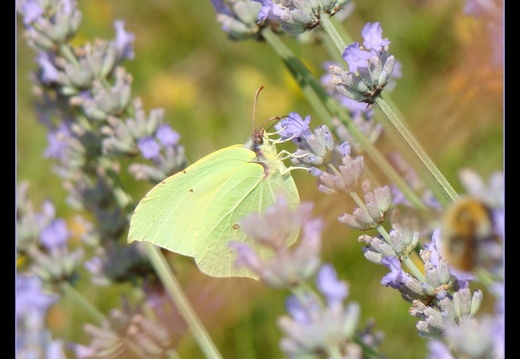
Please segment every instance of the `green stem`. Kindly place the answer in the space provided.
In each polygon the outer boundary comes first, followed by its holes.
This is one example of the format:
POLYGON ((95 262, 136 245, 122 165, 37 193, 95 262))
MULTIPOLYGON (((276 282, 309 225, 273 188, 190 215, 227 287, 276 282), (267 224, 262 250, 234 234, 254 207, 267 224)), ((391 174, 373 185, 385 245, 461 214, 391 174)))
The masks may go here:
POLYGON ((82 308, 99 324, 106 322, 107 320, 103 313, 100 311, 88 301, 87 301, 85 297, 76 290, 71 284, 67 282, 63 282, 60 287, 66 297, 67 297, 74 301, 78 306, 82 308))
POLYGON ((266 28, 263 31, 263 37, 269 43, 284 62, 308 99, 321 117, 324 123, 330 126, 330 121, 333 116, 337 117, 347 128, 349 132, 388 177, 399 189, 411 204, 413 206, 418 209, 427 209, 427 207, 381 153, 353 123, 348 115, 342 107, 328 94, 305 66, 278 37, 270 29, 266 28))
POLYGON ((188 325, 193 332, 196 340, 207 358, 222 358, 221 355, 209 336, 209 335, 197 316, 183 292, 182 288, 177 280, 175 275, 169 266, 166 260, 158 247, 148 243, 144 243, 148 256, 160 279, 170 296, 182 314, 188 325))
POLYGON ((410 270, 415 277, 415 278, 421 282, 425 283, 427 282, 426 278, 423 273, 419 270, 415 264, 411 259, 411 258, 407 256, 406 258, 402 259, 403 264, 410 270))
MULTIPOLYGON (((385 115, 389 122, 414 154, 432 177, 448 199, 453 203, 459 196, 419 144, 401 120, 395 114, 385 100, 380 95, 376 99, 375 103, 385 115)), ((440 198, 438 199, 446 205, 447 203, 440 198)))
POLYGON ((336 47, 331 38, 327 34, 322 32, 321 41, 322 39, 323 44, 326 49, 329 56, 330 56, 331 60, 338 64, 340 64, 344 63, 344 61, 342 55, 338 52, 336 47))
MULTIPOLYGON (((350 44, 354 41, 352 37, 350 35, 345 29, 338 17, 331 17, 331 22, 334 27, 334 31, 336 31, 343 40, 345 43, 350 44)), ((343 52, 344 48, 340 51, 343 52)))
POLYGON ((320 18, 320 22, 321 26, 331 39, 335 46, 339 51, 342 54, 345 49, 348 46, 340 34, 339 34, 331 20, 330 14, 323 14, 320 18))
POLYGON ((364 201, 361 199, 357 193, 353 191, 349 191, 349 194, 358 206, 360 208, 368 212, 368 210, 366 206, 364 201))

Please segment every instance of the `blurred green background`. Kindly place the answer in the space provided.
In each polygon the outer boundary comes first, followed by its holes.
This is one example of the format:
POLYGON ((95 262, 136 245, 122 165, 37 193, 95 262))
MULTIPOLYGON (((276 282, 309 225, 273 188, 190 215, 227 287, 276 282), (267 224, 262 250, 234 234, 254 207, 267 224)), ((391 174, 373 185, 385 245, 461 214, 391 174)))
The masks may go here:
MULTIPOLYGON (((78 9, 83 12, 83 23, 73 43, 78 44, 98 38, 110 39, 114 37, 113 21, 124 20, 126 29, 136 35, 134 46, 136 58, 124 64, 133 78, 133 96, 142 98, 146 111, 158 107, 165 108, 167 122, 179 133, 190 162, 227 145, 245 142, 252 131, 252 110, 255 91, 262 85, 266 86, 259 99, 256 118, 257 124, 270 117, 295 111, 303 116, 314 113, 288 72, 267 44, 253 41, 234 42, 229 40, 217 22, 210 1, 151 0, 145 1, 111 0, 78 0, 78 9)), ((403 65, 403 75, 391 95, 415 135, 433 160, 456 189, 462 190, 457 177, 459 169, 471 167, 487 179, 492 172, 503 169, 503 70, 491 63, 491 44, 485 21, 463 15, 463 0, 366 0, 355 2, 357 8, 344 25, 354 39, 361 40, 360 31, 366 22, 381 22, 384 36, 391 40, 391 51, 403 65)), ((304 173, 294 173, 303 201, 315 201, 315 215, 325 218, 327 225, 323 235, 323 260, 334 263, 340 277, 350 283, 350 300, 361 303, 362 323, 373 317, 377 328, 386 334, 380 350, 390 358, 422 358, 426 356, 425 341, 418 337, 415 327, 416 319, 408 314, 409 304, 403 301, 397 292, 379 284, 387 269, 364 260, 357 238, 359 233, 339 224, 336 217, 352 207, 351 201, 321 194, 317 189, 314 178, 304 173)), ((218 279, 203 277, 197 270, 190 259, 173 256, 173 260, 180 269, 180 278, 197 311, 225 358, 283 358, 277 344, 281 334, 275 319, 285 311, 283 302, 288 293, 267 288, 260 283, 245 279, 218 279)), ((22 26, 18 24, 17 71, 17 181, 30 180, 30 197, 37 204, 48 197, 56 203, 59 217, 73 218, 65 203, 66 193, 52 170, 52 163, 42 156, 47 144, 45 128, 37 123, 31 90, 30 72, 36 70, 35 53, 24 43, 22 26)), ((86 317, 63 298, 61 304, 50 312, 49 324, 57 336, 74 342, 88 343, 81 330, 86 317)), ((317 43, 300 43, 284 35, 284 40, 318 77, 323 74, 321 64, 328 59, 326 51, 317 43)), ((89 298, 105 312, 120 305, 119 295, 128 288, 89 288, 89 298)), ((180 357, 190 358, 203 357, 188 333, 179 344, 180 357)), ((151 186, 144 183, 133 183, 128 176, 128 186, 137 201, 151 186)), ((389 135, 377 145, 385 152, 399 148, 389 135)), ((321 123, 313 116, 313 127, 321 123)))

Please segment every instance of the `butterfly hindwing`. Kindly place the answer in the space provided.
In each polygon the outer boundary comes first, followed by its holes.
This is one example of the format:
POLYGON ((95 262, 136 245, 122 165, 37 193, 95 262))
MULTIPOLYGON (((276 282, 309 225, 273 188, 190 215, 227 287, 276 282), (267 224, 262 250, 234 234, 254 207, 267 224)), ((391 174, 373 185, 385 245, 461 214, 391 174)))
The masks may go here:
MULTIPOLYGON (((230 240, 242 241, 253 247, 258 255, 265 258, 270 254, 265 247, 258 245, 243 233, 239 224, 241 218, 251 213, 261 213, 269 206, 275 203, 278 196, 283 194, 291 205, 296 205, 299 201, 299 196, 294 182, 289 173, 283 175, 278 172, 269 178, 264 177, 264 167, 256 163, 246 163, 236 173, 237 179, 233 177, 216 195, 214 201, 218 203, 226 203, 216 212, 214 206, 209 207, 207 222, 216 228, 201 228, 207 236, 197 243, 201 244, 195 256, 196 263, 202 271, 217 276, 242 276, 257 277, 245 268, 239 268, 233 267, 236 255, 228 246, 230 240)), ((297 233, 295 233, 289 244, 296 240, 297 233)))

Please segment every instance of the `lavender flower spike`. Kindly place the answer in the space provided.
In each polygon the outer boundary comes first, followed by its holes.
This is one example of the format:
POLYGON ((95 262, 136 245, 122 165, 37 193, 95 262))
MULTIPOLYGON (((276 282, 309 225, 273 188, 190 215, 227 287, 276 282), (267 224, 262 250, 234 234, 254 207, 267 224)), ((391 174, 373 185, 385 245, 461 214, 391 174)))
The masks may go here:
POLYGON ((337 281, 335 271, 326 264, 318 274, 318 285, 327 298, 327 307, 322 306, 316 296, 309 294, 289 297, 286 303, 289 316, 283 316, 279 318, 278 325, 285 334, 279 345, 289 358, 322 358, 325 353, 329 357, 338 357, 339 352, 343 354, 345 358, 361 358, 361 351, 358 345, 351 340, 357 325, 359 317, 359 306, 355 303, 350 303, 344 307, 342 303, 348 292, 344 283, 337 281))
POLYGON ((356 42, 353 43, 344 50, 343 57, 349 67, 349 71, 344 71, 339 67, 334 65, 329 68, 331 75, 330 82, 336 86, 337 91, 347 97, 357 101, 372 104, 377 96, 381 93, 392 77, 396 61, 394 57, 388 53, 390 41, 382 36, 382 29, 380 23, 367 23, 362 30, 362 35, 364 39, 363 46, 356 42))
POLYGON ((59 0, 50 2, 45 0, 21 0, 17 2, 18 11, 24 16, 24 24, 27 28, 28 43, 36 49, 45 51, 53 49, 68 41, 77 31, 81 22, 82 16, 81 12, 76 9, 76 1, 72 0, 59 0), (52 16, 47 15, 52 12, 52 16))
POLYGON ((298 150, 294 154, 292 158, 292 163, 298 166, 306 167, 312 169, 325 165, 331 160, 334 147, 334 142, 332 134, 330 130, 327 126, 323 125, 316 128, 312 131, 309 128, 310 116, 306 116, 303 120, 299 114, 293 112, 289 116, 278 123, 275 126, 282 139, 286 140, 290 139, 298 146, 298 150))
POLYGON ((240 224, 244 232, 257 243, 254 248, 241 242, 231 241, 229 247, 237 252, 236 266, 248 268, 259 276, 262 281, 273 287, 281 288, 294 286, 312 276, 318 268, 320 263, 319 255, 321 248, 321 231, 323 223, 320 219, 311 219, 312 203, 302 203, 296 209, 291 209, 284 198, 280 197, 275 204, 259 214, 253 213, 243 218, 240 224), (300 245, 293 249, 287 248, 287 241, 291 234, 302 227, 300 245), (265 255, 269 252, 274 254, 270 256, 265 255))
POLYGON ((372 192, 370 185, 370 180, 366 180, 362 183, 365 199, 366 208, 356 208, 352 215, 346 213, 339 217, 339 221, 354 229, 365 230, 377 227, 384 219, 384 217, 391 203, 391 194, 388 186, 375 188, 372 192))
POLYGON ((454 323, 446 325, 445 332, 446 339, 460 356, 460 357, 477 358, 499 358, 493 354, 493 345, 492 336, 494 328, 493 329, 493 324, 488 316, 479 322, 473 319, 467 318, 462 318, 460 322, 456 324, 454 323))
POLYGON ((338 171, 332 172, 333 171, 322 172, 319 177, 318 184, 318 189, 322 192, 329 194, 333 194, 337 195, 343 192, 355 191, 359 181, 363 173, 364 165, 364 157, 360 156, 352 157, 348 154, 343 154, 342 159, 342 164, 339 166, 338 171))
POLYGON ((258 15, 259 22, 263 22, 270 20, 281 24, 283 30, 291 34, 301 34, 314 28, 320 24, 320 16, 323 14, 333 15, 350 3, 350 0, 314 0, 310 1, 302 0, 251 0, 261 3, 262 7, 258 15))
POLYGON ((36 276, 21 274, 16 275, 16 319, 16 358, 42 358, 65 359, 61 341, 53 341, 49 332, 45 326, 48 309, 58 300, 58 296, 46 293, 42 289, 42 282, 36 276))
POLYGON ((256 39, 260 38, 261 25, 256 24, 256 18, 259 11, 260 11, 261 5, 249 0, 211 0, 212 3, 217 13, 217 20, 222 26, 222 30, 228 33, 229 37, 234 40, 242 40, 251 38, 256 39))

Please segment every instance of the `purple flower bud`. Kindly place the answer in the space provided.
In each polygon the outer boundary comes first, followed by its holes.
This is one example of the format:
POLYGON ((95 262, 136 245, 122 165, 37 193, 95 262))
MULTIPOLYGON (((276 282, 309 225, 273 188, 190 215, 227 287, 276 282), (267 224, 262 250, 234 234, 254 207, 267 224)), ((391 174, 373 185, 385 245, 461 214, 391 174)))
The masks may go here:
POLYGON ((448 347, 442 341, 438 340, 432 340, 428 342, 428 344, 429 354, 427 358, 428 359, 455 359, 450 355, 450 351, 448 347))
POLYGON ((377 52, 383 50, 385 46, 389 46, 390 42, 387 38, 383 39, 382 36, 382 28, 379 22, 372 23, 368 22, 363 28, 361 33, 364 39, 363 45, 366 50, 372 50, 373 52, 377 52))
POLYGON ((152 159, 156 158, 160 155, 160 151, 161 147, 153 137, 149 136, 140 139, 137 144, 139 149, 140 150, 143 157, 147 159, 152 159))
POLYGON ((351 154, 351 146, 349 142, 344 142, 338 146, 338 149, 341 155, 345 157, 350 156, 351 154))
POLYGON ((57 247, 65 245, 68 240, 70 236, 70 232, 68 231, 66 221, 60 218, 53 221, 47 226, 42 230, 40 237, 42 243, 46 248, 50 248, 57 247))
MULTIPOLYGON (((364 158, 360 156, 353 158, 348 155, 343 155, 342 160, 343 164, 339 166, 338 171, 334 172, 323 172, 320 176, 318 182, 318 189, 323 192, 329 194, 339 194, 342 192, 355 191, 359 180, 363 174, 364 162, 364 158)), ((345 153, 349 152, 349 146, 339 150, 345 153)))
POLYGON ((408 280, 410 276, 402 270, 400 260, 396 257, 386 257, 381 260, 381 264, 385 265, 391 272, 384 276, 381 282, 384 286, 389 286, 395 289, 403 288, 403 286, 408 280))
POLYGON ((259 31, 261 27, 257 23, 257 17, 262 5, 248 0, 226 1, 222 0, 211 0, 212 3, 217 13, 217 20, 222 26, 222 30, 228 33, 230 39, 239 40, 253 38, 257 39, 259 36, 259 31))
POLYGON ((279 19, 281 19, 282 9, 274 5, 272 0, 252 0, 259 3, 260 3, 262 7, 259 12, 257 18, 259 22, 263 22, 267 20, 268 16, 275 21, 279 19))
POLYGON ((116 30, 115 44, 119 54, 118 59, 134 59, 135 55, 132 45, 132 43, 135 39, 135 35, 129 32, 126 32, 124 28, 124 21, 115 21, 114 26, 116 30))
POLYGON ((41 78, 44 83, 57 82, 59 79, 59 72, 51 60, 49 53, 43 52, 39 52, 38 56, 36 60, 41 68, 41 78))
POLYGON ((356 72, 359 67, 368 67, 368 60, 372 55, 371 53, 361 49, 359 42, 354 42, 345 49, 343 53, 343 58, 347 63, 349 67, 349 72, 356 72))
POLYGON ((318 288, 321 292, 326 297, 328 305, 333 305, 337 303, 341 303, 348 295, 348 288, 346 282, 337 280, 337 274, 333 266, 327 263, 323 265, 317 274, 316 284, 318 288))
POLYGON ((41 280, 37 276, 21 275, 16 275, 16 314, 17 318, 33 313, 42 319, 49 307, 57 300, 56 296, 43 292, 41 280))
POLYGON ((286 303, 286 307, 287 311, 290 315, 297 323, 302 324, 312 324, 312 319, 310 313, 314 312, 319 311, 320 307, 319 303, 315 297, 309 296, 302 297, 301 299, 295 296, 296 295, 292 295, 287 298, 286 303))
POLYGON ((59 127, 53 130, 51 130, 47 136, 49 144, 44 153, 44 156, 57 159, 64 159, 66 156, 66 152, 65 150, 68 146, 68 140, 72 135, 69 128, 65 123, 61 123, 59 127))
POLYGON ((288 116, 275 124, 275 128, 281 137, 282 140, 288 140, 290 139, 297 143, 297 140, 301 137, 305 135, 310 134, 309 126, 311 119, 309 115, 302 119, 300 115, 295 112, 291 112, 288 116))
POLYGON ((324 171, 319 169, 315 167, 311 167, 309 171, 311 172, 309 173, 315 177, 320 177, 324 172, 324 171))
POLYGON ((164 124, 160 126, 159 127, 156 132, 156 136, 159 141, 162 145, 166 147, 170 147, 176 145, 180 137, 180 135, 172 129, 169 125, 165 124, 164 124))
POLYGON ((27 0, 22 3, 20 12, 24 15, 24 25, 29 25, 35 21, 39 18, 44 14, 44 10, 36 0, 27 0))

